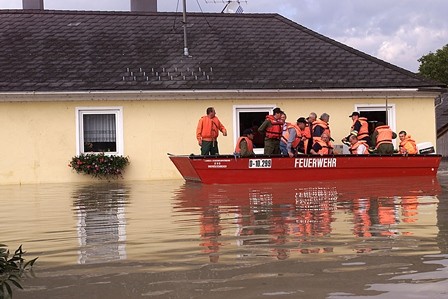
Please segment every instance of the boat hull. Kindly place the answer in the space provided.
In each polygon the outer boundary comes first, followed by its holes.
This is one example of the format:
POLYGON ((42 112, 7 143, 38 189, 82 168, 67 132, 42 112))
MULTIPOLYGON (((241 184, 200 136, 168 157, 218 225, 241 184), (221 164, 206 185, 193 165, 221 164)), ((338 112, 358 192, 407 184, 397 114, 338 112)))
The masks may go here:
POLYGON ((195 181, 207 184, 267 183, 351 179, 359 179, 389 177, 426 176, 436 176, 441 159, 441 155, 411 155, 407 156, 397 155, 382 156, 378 155, 364 156, 359 155, 301 156, 292 158, 279 156, 261 156, 254 158, 238 158, 226 155, 218 156, 180 156, 170 155, 169 157, 186 181, 195 181))

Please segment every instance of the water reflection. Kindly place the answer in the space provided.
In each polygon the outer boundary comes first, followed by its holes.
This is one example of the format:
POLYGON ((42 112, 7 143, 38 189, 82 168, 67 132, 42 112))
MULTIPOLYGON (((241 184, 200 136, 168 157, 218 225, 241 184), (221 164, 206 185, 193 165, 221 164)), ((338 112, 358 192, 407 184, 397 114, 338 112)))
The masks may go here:
POLYGON ((350 233, 354 239, 361 238, 367 242, 358 243, 351 249, 358 253, 370 252, 385 247, 381 245, 370 244, 369 240, 413 235, 415 227, 411 225, 419 220, 419 209, 428 204, 438 203, 437 196, 441 190, 436 178, 417 177, 411 178, 315 182, 292 184, 254 185, 207 185, 186 183, 176 192, 174 204, 177 213, 187 213, 197 216, 200 227, 201 246, 212 262, 218 262, 221 248, 227 245, 222 228, 230 225, 222 225, 223 219, 235 226, 236 243, 239 257, 270 256, 280 260, 287 259, 293 253, 303 254, 318 253, 324 254, 334 252, 334 247, 345 241, 341 238, 345 233, 343 224, 351 224, 350 233), (339 239, 330 238, 334 235, 339 235, 339 239), (267 248, 270 252, 262 251, 267 248))
POLYGON ((126 259, 126 228, 125 207, 128 201, 130 190, 126 185, 120 184, 94 184, 83 186, 75 190, 73 194, 73 204, 77 222, 76 226, 79 243, 79 248, 78 263, 82 264, 106 262, 117 260, 126 259))

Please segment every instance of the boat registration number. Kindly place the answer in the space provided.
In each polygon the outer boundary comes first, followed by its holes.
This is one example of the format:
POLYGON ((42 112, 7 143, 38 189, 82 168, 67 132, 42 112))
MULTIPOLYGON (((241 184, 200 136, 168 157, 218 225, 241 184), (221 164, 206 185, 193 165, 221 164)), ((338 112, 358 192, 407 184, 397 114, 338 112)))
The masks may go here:
POLYGON ((249 159, 249 168, 271 168, 272 164, 272 160, 270 159, 249 159))

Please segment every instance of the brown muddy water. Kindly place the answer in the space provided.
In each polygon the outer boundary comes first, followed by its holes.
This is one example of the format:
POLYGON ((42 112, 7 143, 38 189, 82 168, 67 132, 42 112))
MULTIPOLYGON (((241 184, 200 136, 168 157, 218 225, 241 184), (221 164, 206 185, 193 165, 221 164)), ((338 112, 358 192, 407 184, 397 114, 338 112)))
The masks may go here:
POLYGON ((33 271, 23 280, 24 290, 14 289, 14 298, 270 298, 448 298, 448 172, 442 169, 437 178, 417 178, 351 181, 229 186, 190 184, 180 180, 151 182, 97 182, 90 184, 49 184, 14 186, 0 186, 0 242, 14 249, 23 243, 27 258, 39 257, 33 271))

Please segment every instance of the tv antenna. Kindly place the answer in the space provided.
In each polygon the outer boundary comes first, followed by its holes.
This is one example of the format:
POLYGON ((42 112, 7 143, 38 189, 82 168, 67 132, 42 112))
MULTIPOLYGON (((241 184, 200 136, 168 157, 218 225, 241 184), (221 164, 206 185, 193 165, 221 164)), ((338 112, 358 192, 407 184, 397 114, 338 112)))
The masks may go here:
POLYGON ((206 3, 221 3, 226 4, 221 12, 222 13, 243 13, 243 7, 241 6, 241 2, 245 2, 247 5, 247 0, 205 0, 206 3))

